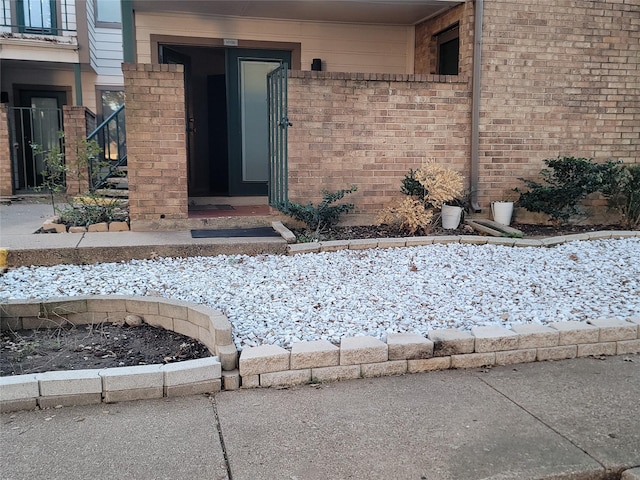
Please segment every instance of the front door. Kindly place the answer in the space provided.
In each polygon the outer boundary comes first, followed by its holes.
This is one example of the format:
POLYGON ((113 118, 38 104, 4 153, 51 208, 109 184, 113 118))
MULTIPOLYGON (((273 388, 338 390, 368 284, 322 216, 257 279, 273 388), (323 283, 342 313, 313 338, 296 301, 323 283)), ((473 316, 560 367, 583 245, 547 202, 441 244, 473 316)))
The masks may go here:
POLYGON ((291 63, 291 52, 284 51, 228 49, 227 56, 228 127, 229 181, 229 195, 267 195, 267 188, 269 177, 269 143, 267 88, 267 74, 277 68, 283 63, 291 63))
POLYGON ((17 171, 17 189, 41 187, 43 180, 42 173, 45 168, 44 157, 52 148, 61 146, 60 133, 63 129, 62 118, 62 107, 66 102, 66 92, 60 91, 28 90, 20 90, 19 95, 19 108, 16 109, 15 128, 16 137, 18 137, 14 167, 17 171), (34 153, 32 146, 37 145, 39 153, 34 153))

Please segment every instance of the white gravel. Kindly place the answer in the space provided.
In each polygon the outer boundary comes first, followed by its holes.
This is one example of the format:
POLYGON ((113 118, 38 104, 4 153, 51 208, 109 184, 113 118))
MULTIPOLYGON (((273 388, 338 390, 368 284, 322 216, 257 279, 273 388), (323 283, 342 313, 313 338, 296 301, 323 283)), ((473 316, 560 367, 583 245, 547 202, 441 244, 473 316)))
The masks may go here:
POLYGON ((26 267, 11 270, 0 278, 0 300, 103 294, 159 296, 201 303, 223 311, 233 324, 237 347, 275 344, 286 347, 297 341, 324 339, 338 343, 341 337, 365 334, 382 339, 390 332, 412 332, 425 335, 429 330, 454 327, 466 330, 478 325, 510 325, 520 323, 544 323, 571 320, 585 321, 597 317, 622 318, 640 315, 640 238, 572 242, 552 248, 515 248, 485 245, 452 244, 405 248, 379 249, 284 256, 267 255, 173 258, 82 266, 26 267))

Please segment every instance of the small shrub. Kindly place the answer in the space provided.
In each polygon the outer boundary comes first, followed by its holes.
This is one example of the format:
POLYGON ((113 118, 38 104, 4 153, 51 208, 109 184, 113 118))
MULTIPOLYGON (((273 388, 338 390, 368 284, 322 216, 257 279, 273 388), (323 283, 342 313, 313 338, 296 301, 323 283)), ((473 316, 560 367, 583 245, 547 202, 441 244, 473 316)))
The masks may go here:
POLYGON ((128 220, 128 212, 121 207, 122 203, 119 199, 106 199, 89 196, 77 198, 69 207, 58 209, 58 213, 62 223, 68 226, 86 226, 97 223, 128 220))
POLYGON ((424 186, 416 179, 416 174, 417 170, 410 169, 407 175, 406 174, 402 181, 401 192, 402 193, 409 196, 416 197, 420 199, 424 199, 428 193, 424 186))
POLYGON ((350 211, 355 208, 354 204, 346 204, 332 205, 346 195, 357 191, 357 186, 353 185, 350 189, 345 189, 334 192, 330 192, 325 190, 322 192, 323 196, 321 201, 317 206, 310 202, 305 205, 293 202, 278 205, 279 210, 295 219, 304 223, 310 230, 314 232, 315 238, 319 238, 320 233, 338 223, 341 215, 350 211))
POLYGON ((467 195, 463 195, 463 178, 460 173, 432 161, 427 163, 417 170, 410 170, 402 182, 401 192, 411 197, 398 203, 385 208, 379 214, 376 220, 378 224, 385 224, 397 227, 412 235, 419 232, 428 233, 440 216, 434 214, 434 209, 440 209, 443 203, 450 202, 455 205, 466 204, 467 195))
POLYGON ((589 194, 602 190, 606 184, 616 177, 616 170, 619 162, 610 161, 600 164, 593 163, 591 159, 570 157, 557 157, 559 158, 543 160, 547 167, 541 170, 542 183, 536 181, 520 178, 529 190, 525 192, 515 189, 520 195, 517 204, 529 211, 547 213, 554 224, 565 223, 571 216, 584 214, 578 204, 589 194))
POLYGON ((631 229, 636 229, 640 227, 640 165, 631 165, 618 168, 604 179, 604 187, 602 191, 603 196, 607 199, 609 207, 617 210, 620 214, 626 226, 631 229))
POLYGON ((415 177, 418 181, 425 189, 426 193, 424 198, 425 202, 436 208, 441 208, 442 204, 455 199, 461 196, 463 192, 463 178, 460 173, 435 162, 429 162, 415 172, 415 177))
POLYGON ((376 221, 380 224, 390 225, 400 229, 406 232, 410 235, 414 235, 417 233, 428 233, 431 229, 431 224, 433 217, 433 213, 432 209, 427 209, 422 201, 410 196, 395 206, 388 207, 382 210, 378 215, 376 221))

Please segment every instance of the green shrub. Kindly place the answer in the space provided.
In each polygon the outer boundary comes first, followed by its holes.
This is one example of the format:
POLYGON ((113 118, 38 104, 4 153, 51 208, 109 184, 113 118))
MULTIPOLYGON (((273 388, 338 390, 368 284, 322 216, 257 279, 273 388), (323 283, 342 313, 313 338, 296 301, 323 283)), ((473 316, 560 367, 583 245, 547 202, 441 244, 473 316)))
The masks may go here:
POLYGON ((428 193, 425 187, 420 182, 416 177, 417 170, 410 169, 408 173, 405 176, 402 181, 401 192, 405 195, 416 197, 421 200, 422 200, 426 197, 428 193))
POLYGON ((515 189, 520 195, 517 204, 529 211, 547 213, 553 223, 566 222, 571 216, 583 214, 579 204, 588 194, 601 191, 616 178, 619 162, 609 161, 599 164, 594 163, 591 159, 570 157, 557 157, 559 158, 543 160, 547 167, 541 170, 542 183, 527 179, 519 178, 527 187, 529 191, 521 192, 515 189))
POLYGON ((618 211, 621 215, 626 226, 631 229, 636 229, 640 227, 640 165, 630 165, 617 168, 615 172, 610 174, 603 179, 604 184, 601 191, 607 200, 610 207, 618 211))
POLYGON ((357 186, 353 185, 350 189, 345 189, 334 192, 323 191, 322 200, 317 206, 310 202, 305 205, 293 202, 278 205, 277 208, 284 213, 299 221, 304 222, 308 229, 314 231, 316 240, 320 233, 327 229, 337 224, 341 215, 354 209, 354 204, 346 204, 332 205, 346 195, 357 191, 357 186))
POLYGON ((76 198, 72 204, 67 207, 58 209, 57 212, 60 217, 61 222, 68 226, 86 226, 97 223, 128 220, 128 214, 127 210, 122 208, 122 201, 118 199, 108 199, 91 196, 76 198))

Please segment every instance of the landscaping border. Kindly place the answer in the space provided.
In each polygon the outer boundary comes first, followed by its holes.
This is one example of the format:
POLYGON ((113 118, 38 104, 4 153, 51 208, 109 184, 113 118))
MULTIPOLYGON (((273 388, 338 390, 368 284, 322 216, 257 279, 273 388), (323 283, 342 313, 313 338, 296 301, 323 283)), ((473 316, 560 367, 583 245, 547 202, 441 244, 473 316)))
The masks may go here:
POLYGON ((15 329, 56 328, 73 325, 95 325, 105 322, 122 322, 127 315, 138 315, 149 325, 163 328, 198 340, 208 348, 213 357, 168 364, 49 372, 34 374, 0 377, 0 412, 8 411, 69 405, 80 405, 103 402, 107 403, 131 400, 209 393, 239 387, 239 375, 237 369, 237 351, 233 343, 232 328, 226 316, 219 311, 194 303, 155 297, 101 296, 96 295, 38 300, 11 300, 0 304, 0 329, 15 329))

